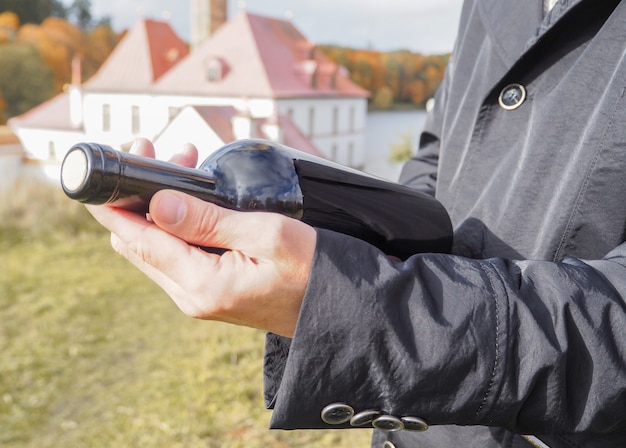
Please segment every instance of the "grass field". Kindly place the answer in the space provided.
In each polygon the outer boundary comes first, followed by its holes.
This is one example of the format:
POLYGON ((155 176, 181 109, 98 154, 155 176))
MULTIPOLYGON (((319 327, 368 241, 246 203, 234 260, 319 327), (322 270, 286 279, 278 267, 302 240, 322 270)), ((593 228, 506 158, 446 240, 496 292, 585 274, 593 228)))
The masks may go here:
POLYGON ((366 430, 334 431, 268 431, 270 412, 264 409, 262 394, 262 361, 264 334, 260 331, 195 320, 182 315, 164 293, 109 248, 109 236, 95 224, 82 207, 68 200, 55 189, 18 185, 16 190, 2 196, 0 204, 0 446, 19 447, 369 447, 370 432, 366 430))

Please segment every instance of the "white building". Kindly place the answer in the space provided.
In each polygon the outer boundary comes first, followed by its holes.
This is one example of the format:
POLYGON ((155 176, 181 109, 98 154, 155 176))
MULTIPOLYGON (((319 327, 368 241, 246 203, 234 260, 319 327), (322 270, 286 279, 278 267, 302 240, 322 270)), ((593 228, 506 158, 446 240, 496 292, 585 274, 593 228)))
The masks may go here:
POLYGON ((200 160, 225 143, 237 139, 252 137, 271 139, 308 152, 319 154, 346 165, 362 167, 365 161, 364 139, 368 92, 352 83, 344 69, 331 62, 288 21, 265 17, 241 11, 233 20, 225 23, 210 37, 190 50, 166 22, 143 19, 129 31, 97 73, 82 86, 77 76, 67 91, 21 116, 11 119, 9 124, 22 142, 28 157, 58 167, 66 152, 73 144, 84 141, 101 142, 120 149, 127 149, 136 137, 145 137, 155 141, 157 157, 166 159, 189 141, 200 148, 200 160))

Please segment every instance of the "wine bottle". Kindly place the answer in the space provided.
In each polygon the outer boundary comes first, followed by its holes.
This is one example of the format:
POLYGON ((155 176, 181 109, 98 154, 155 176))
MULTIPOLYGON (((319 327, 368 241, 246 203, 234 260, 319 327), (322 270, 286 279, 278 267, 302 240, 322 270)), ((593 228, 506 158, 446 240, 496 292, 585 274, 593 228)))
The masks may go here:
POLYGON ((67 196, 84 203, 103 204, 145 212, 153 194, 162 189, 178 190, 224 207, 240 210, 277 212, 317 227, 332 230, 359 238, 376 246, 387 254, 403 259, 420 252, 449 252, 452 242, 452 227, 446 210, 435 198, 411 189, 282 145, 262 140, 251 139, 237 141, 224 146, 212 154, 197 168, 189 168, 158 160, 117 151, 105 145, 93 143, 81 143, 71 147, 64 159, 61 170, 61 185, 67 196))

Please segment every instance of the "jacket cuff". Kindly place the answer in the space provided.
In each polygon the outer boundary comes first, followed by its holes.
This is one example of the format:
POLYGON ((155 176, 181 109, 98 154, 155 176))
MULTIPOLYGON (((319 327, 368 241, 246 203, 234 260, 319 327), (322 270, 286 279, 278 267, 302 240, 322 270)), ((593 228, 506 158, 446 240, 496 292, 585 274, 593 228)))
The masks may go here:
MULTIPOLYGON (((286 429, 321 429, 351 427, 348 421, 330 424, 321 419, 323 410, 333 404, 347 404, 356 414, 372 411, 391 416, 421 418, 432 424, 473 424, 494 394, 490 392, 502 366, 495 361, 506 345, 505 307, 486 305, 482 298, 494 295, 485 284, 485 277, 496 274, 473 270, 463 284, 458 284, 458 270, 451 269, 449 257, 438 254, 422 254, 402 263, 393 261, 375 247, 355 238, 325 230, 318 230, 316 252, 293 340, 268 335, 264 367, 266 405, 274 409, 270 427, 286 429), (451 296, 466 298, 450 304, 441 302, 441 290, 449 288, 451 296), (500 333, 495 344, 476 344, 476 340, 493 341, 494 333, 500 333), (482 323, 468 332, 468 322, 474 320, 482 323)), ((486 285, 496 284, 497 280, 493 278, 486 285)))

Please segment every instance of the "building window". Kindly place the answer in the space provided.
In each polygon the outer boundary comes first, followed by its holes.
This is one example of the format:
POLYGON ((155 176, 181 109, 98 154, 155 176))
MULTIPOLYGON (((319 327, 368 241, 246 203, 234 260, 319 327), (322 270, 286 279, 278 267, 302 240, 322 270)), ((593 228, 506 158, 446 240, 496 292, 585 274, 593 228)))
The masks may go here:
POLYGON ((49 141, 48 144, 48 156, 49 160, 53 160, 56 158, 56 154, 55 145, 53 141, 49 141))
POLYGON ((227 75, 229 71, 229 67, 227 63, 222 59, 218 57, 212 57, 206 61, 205 66, 205 73, 207 81, 212 82, 218 82, 223 80, 227 75))
POLYGON ((335 135, 338 133, 339 121, 339 111, 338 107, 335 106, 333 109, 332 120, 333 120, 332 125, 332 130, 335 135))
POLYGON ((221 80, 221 67, 219 61, 215 60, 211 60, 209 64, 207 70, 207 80, 210 82, 216 82, 221 80))
POLYGON ((350 109, 349 128, 351 133, 353 133, 355 128, 355 109, 353 105, 350 109))
POLYGON ((132 114, 132 133, 137 135, 140 131, 140 110, 138 106, 132 106, 131 112, 132 114))
POLYGON ((315 117, 315 110, 312 106, 309 110, 309 121, 308 126, 309 132, 309 136, 313 136, 314 135, 315 117))
POLYGON ((331 151, 331 160, 336 162, 338 159, 338 148, 336 144, 333 144, 331 151))
POLYGON ((107 132, 111 131, 111 110, 110 105, 106 104, 103 104, 102 109, 102 131, 107 132))

